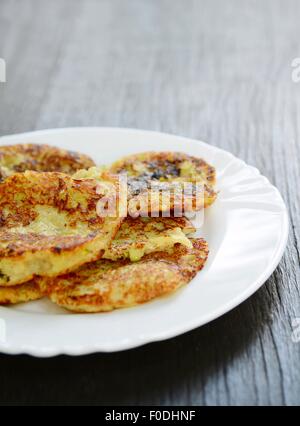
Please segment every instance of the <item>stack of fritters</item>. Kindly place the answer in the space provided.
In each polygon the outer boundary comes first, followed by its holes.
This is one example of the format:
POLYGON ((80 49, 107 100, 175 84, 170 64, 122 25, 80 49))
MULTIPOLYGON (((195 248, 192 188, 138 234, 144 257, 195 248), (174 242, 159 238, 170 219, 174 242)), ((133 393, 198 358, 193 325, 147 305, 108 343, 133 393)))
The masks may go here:
POLYGON ((2 179, 0 186, 0 304, 13 304, 37 299, 46 296, 56 304, 75 312, 98 312, 136 305, 170 293, 190 281, 204 265, 208 255, 207 243, 203 240, 188 237, 196 230, 186 217, 172 217, 178 205, 185 212, 209 206, 217 198, 214 190, 215 170, 201 159, 178 153, 146 153, 124 158, 107 168, 97 168, 89 157, 43 145, 18 145, 9 147, 0 147, 0 168, 2 179), (115 215, 100 216, 97 207, 102 201, 108 204, 114 201, 117 207, 115 215), (185 197, 190 198, 190 205, 175 195, 186 181, 192 184, 192 189, 185 197), (128 197, 123 198, 118 177, 126 172, 128 197), (170 189, 171 184, 171 209, 165 202, 164 194, 170 189), (203 203, 195 204, 201 190, 203 203), (160 217, 166 214, 169 208, 171 212, 171 217, 160 217), (158 200, 153 208, 152 196, 158 200), (128 216, 117 214, 128 210, 128 216))

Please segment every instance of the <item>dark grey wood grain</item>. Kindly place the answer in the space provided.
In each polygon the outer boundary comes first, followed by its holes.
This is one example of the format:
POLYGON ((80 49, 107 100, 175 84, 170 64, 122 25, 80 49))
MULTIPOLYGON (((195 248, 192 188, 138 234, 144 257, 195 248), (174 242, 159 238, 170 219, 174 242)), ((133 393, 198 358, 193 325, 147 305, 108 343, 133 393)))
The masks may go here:
POLYGON ((280 265, 264 287, 240 307, 214 322, 175 339, 116 354, 100 354, 79 358, 61 357, 49 360, 41 360, 23 356, 0 356, 0 403, 16 404, 69 403, 110 404, 277 405, 300 405, 300 343, 292 343, 292 320, 300 315, 300 273, 299 269, 300 217, 299 183, 300 179, 300 85, 291 80, 291 60, 300 56, 300 2, 296 0, 205 0, 51 0, 0 0, 0 55, 7 61, 7 83, 0 85, 0 135, 43 128, 66 126, 119 126, 158 130, 200 139, 228 150, 261 170, 281 191, 289 207, 291 226, 288 248, 280 265))

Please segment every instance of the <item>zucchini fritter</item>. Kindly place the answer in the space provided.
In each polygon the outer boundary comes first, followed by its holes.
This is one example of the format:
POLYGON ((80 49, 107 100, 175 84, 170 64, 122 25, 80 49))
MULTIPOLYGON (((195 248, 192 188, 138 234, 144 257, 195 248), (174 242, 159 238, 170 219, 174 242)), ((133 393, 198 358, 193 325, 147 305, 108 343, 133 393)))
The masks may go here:
POLYGON ((175 244, 182 244, 187 247, 191 247, 191 243, 186 235, 195 232, 195 229, 189 220, 184 217, 180 218, 144 218, 140 217, 135 219, 127 217, 124 221, 112 242, 110 247, 106 250, 103 259, 117 260, 129 258, 132 261, 137 261, 147 254, 159 251, 167 251, 173 248, 175 244))
MULTIPOLYGON (((0 184, 0 286, 11 286, 28 281, 36 275, 47 276, 54 276, 74 269, 85 263, 101 258, 104 252, 108 248, 122 221, 121 217, 99 217, 96 208, 99 200, 113 198, 118 200, 118 193, 99 193, 98 184, 95 180, 75 180, 66 174, 58 173, 42 173, 30 171, 13 175, 0 184)), ((117 183, 113 181, 108 183, 117 183)))
POLYGON ((84 265, 74 272, 51 279, 38 279, 42 290, 56 304, 74 312, 103 312, 115 309, 128 307, 147 302, 153 299, 170 293, 191 281, 198 271, 202 270, 208 255, 207 243, 202 239, 192 239, 192 249, 177 244, 170 253, 160 252, 148 255, 138 262, 133 263, 128 260, 114 262, 102 259, 98 261, 84 265))
POLYGON ((0 305, 5 305, 23 303, 31 301, 37 300, 43 297, 43 294, 38 284, 32 280, 28 282, 20 285, 5 287, 0 286, 0 305))
POLYGON ((162 182, 178 181, 193 182, 202 182, 210 185, 214 185, 216 180, 215 169, 202 159, 178 152, 146 152, 125 157, 111 165, 109 169, 110 173, 126 173, 131 177, 149 181, 158 180, 162 182))
MULTIPOLYGON (((157 175, 146 172, 136 173, 129 167, 127 177, 127 191, 128 215, 134 218, 151 215, 152 216, 160 215, 181 217, 185 213, 194 212, 211 205, 215 200, 217 195, 210 183, 205 183, 205 181, 200 179, 200 171, 196 178, 180 176, 182 177, 168 175, 168 178, 153 179, 157 175)), ((126 169, 117 166, 118 162, 110 168, 106 169, 102 167, 93 167, 87 170, 80 170, 72 176, 77 179, 96 179, 101 180, 105 174, 115 174, 116 177, 127 173, 126 169)), ((214 169, 200 159, 194 159, 204 163, 210 176, 206 178, 212 182, 215 180, 214 169)), ((167 156, 173 153, 160 153, 162 157, 167 156)), ((179 155, 184 156, 184 154, 179 155)))
POLYGON ((129 196, 128 209, 128 214, 132 217, 137 217, 150 214, 153 216, 157 215, 182 217, 184 214, 193 213, 209 206, 215 201, 217 194, 211 186, 200 183, 177 181, 171 182, 149 181, 145 183, 143 179, 141 182, 138 178, 129 179, 128 180, 128 192, 129 196))
POLYGON ((62 149, 47 145, 35 144, 16 144, 18 145, 4 146, 0 146, 0 181, 9 176, 15 173, 29 170, 45 172, 62 172, 70 175, 81 169, 89 168, 95 165, 92 159, 86 155, 75 152, 62 149))
POLYGON ((177 152, 146 152, 139 154, 128 156, 114 163, 109 169, 110 173, 127 174, 130 197, 134 199, 130 201, 129 210, 129 214, 134 216, 136 210, 143 211, 147 210, 164 212, 169 210, 174 211, 192 212, 211 205, 216 200, 216 194, 213 188, 216 180, 215 169, 202 159, 177 152))

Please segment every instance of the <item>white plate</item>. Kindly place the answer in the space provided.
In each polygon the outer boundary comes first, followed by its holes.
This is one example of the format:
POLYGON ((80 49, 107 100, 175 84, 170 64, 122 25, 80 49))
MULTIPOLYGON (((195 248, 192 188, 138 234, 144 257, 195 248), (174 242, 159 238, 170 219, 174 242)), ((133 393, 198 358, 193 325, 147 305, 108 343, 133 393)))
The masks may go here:
POLYGON ((0 309, 0 351, 12 354, 25 353, 37 356, 52 356, 60 354, 81 355, 100 351, 107 352, 127 349, 176 336, 200 326, 222 315, 238 305, 250 296, 267 280, 278 264, 286 245, 288 232, 288 218, 285 205, 277 189, 253 167, 249 166, 229 153, 201 142, 167 134, 127 129, 97 128, 73 128, 42 131, 0 138, 0 144, 26 143, 47 143, 89 154, 100 164, 109 163, 124 155, 150 150, 164 150, 181 151, 203 158, 216 167, 219 195, 216 203, 205 212, 205 221, 200 233, 208 240, 210 248, 209 260, 203 271, 188 285, 173 295, 133 308, 115 311, 111 313, 83 315, 68 313, 46 300, 0 309))

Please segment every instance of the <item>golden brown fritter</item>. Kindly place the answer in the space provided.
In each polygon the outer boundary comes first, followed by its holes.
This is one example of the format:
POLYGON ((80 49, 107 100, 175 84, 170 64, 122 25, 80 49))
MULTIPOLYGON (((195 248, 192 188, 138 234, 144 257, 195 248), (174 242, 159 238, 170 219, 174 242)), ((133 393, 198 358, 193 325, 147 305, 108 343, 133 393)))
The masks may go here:
POLYGON ((154 215, 158 214, 166 217, 171 216, 181 217, 185 214, 196 212, 211 205, 216 200, 217 194, 211 186, 198 182, 197 183, 180 181, 168 182, 149 181, 146 185, 144 181, 140 182, 138 177, 128 181, 128 215, 132 217, 137 217, 149 214, 154 215), (139 189, 135 189, 137 184, 139 189))
POLYGON ((194 276, 204 267, 208 254, 208 245, 203 239, 192 239, 193 248, 188 248, 177 244, 170 253, 164 252, 159 252, 148 255, 138 262, 133 263, 128 260, 124 260, 115 262, 102 259, 98 261, 84 265, 74 272, 50 279, 38 279, 42 290, 56 304, 72 311, 79 312, 103 312, 115 309, 128 307, 147 302, 153 299, 170 293, 191 281, 194 276))
POLYGON ((214 168, 202 159, 178 152, 146 152, 125 157, 115 162, 108 170, 112 173, 126 173, 133 178, 145 179, 147 181, 154 181, 158 180, 162 182, 180 181, 189 182, 202 182, 212 186, 215 184, 216 177, 214 168))
MULTIPOLYGON (((87 170, 80 170, 72 176, 77 179, 87 179, 91 178, 101 180, 106 173, 117 173, 118 169, 121 173, 114 176, 123 177, 126 175, 126 186, 121 183, 122 193, 126 192, 128 216, 136 218, 140 216, 154 216, 159 215, 180 217, 187 213, 194 212, 211 205, 215 200, 217 195, 212 186, 201 181, 199 177, 196 179, 181 177, 173 177, 169 176, 168 180, 159 179, 155 180, 151 180, 152 174, 144 173, 132 175, 130 171, 127 175, 125 171, 113 165, 107 172, 104 168, 93 167, 87 170)), ((161 153, 166 155, 169 153, 161 153)))
POLYGON ((109 169, 110 172, 119 174, 126 173, 128 178, 129 193, 132 199, 129 206, 129 214, 133 216, 137 215, 137 210, 143 211, 147 210, 164 212, 169 210, 174 211, 190 212, 199 210, 212 204, 216 198, 216 194, 213 188, 216 180, 215 169, 202 159, 177 152, 146 152, 125 157, 112 165, 109 169))
POLYGON ((129 258, 132 261, 139 261, 144 255, 159 251, 167 251, 173 248, 175 244, 182 244, 187 247, 191 247, 191 241, 185 236, 192 233, 196 230, 189 220, 184 217, 180 218, 158 218, 140 217, 135 219, 127 217, 124 221, 112 242, 110 247, 104 253, 103 259, 117 260, 129 258))
POLYGON ((99 190, 99 183, 94 180, 76 180, 65 174, 59 173, 42 173, 30 171, 13 175, 0 184, 0 286, 11 286, 28 281, 36 275, 53 276, 72 270, 85 263, 101 258, 104 252, 108 248, 122 221, 121 217, 100 217, 97 213, 97 204, 103 200, 118 199, 118 194, 111 191, 109 184, 118 185, 113 179, 101 183, 108 188, 108 192, 99 190))
POLYGON ((5 305, 23 303, 31 301, 37 300, 43 297, 43 294, 38 284, 32 280, 28 282, 20 285, 8 287, 0 287, 0 305, 5 305))
POLYGON ((9 176, 15 173, 29 170, 45 172, 62 172, 70 175, 81 169, 89 168, 95 165, 92 159, 86 155, 75 152, 62 149, 47 145, 35 144, 16 144, 18 145, 4 146, 0 146, 0 181, 9 176))

